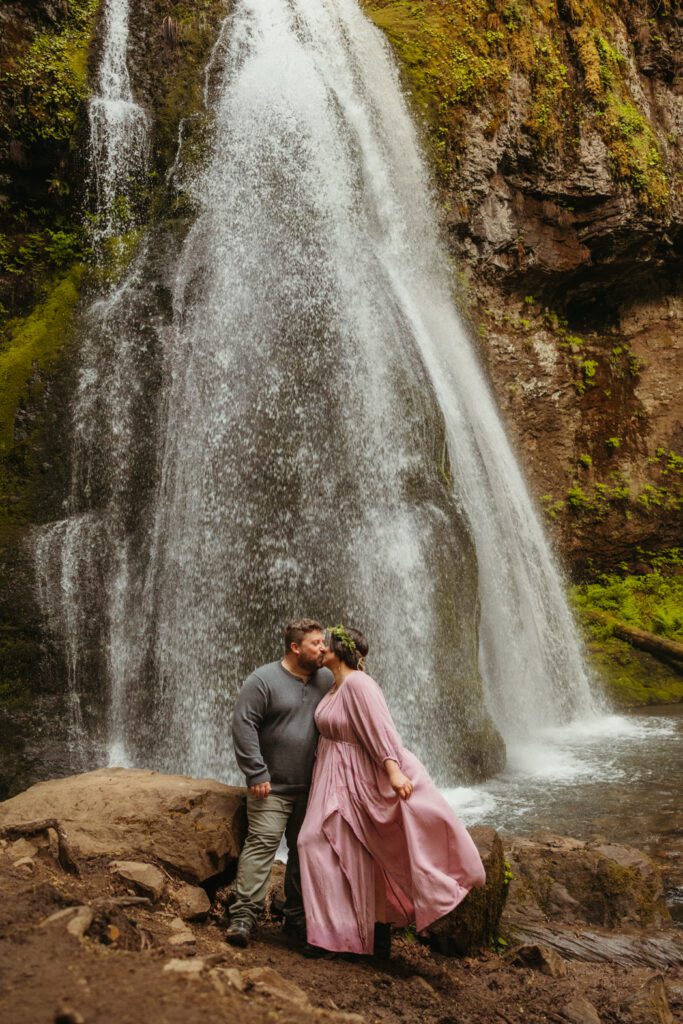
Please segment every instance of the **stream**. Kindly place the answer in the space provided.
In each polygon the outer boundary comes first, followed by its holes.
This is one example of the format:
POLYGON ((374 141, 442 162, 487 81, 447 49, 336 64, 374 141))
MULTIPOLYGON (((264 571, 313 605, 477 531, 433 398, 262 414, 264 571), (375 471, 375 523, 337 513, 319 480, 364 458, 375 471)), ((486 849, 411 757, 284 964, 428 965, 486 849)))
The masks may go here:
POLYGON ((448 800, 467 825, 485 824, 515 835, 549 832, 584 839, 599 837, 647 851, 661 867, 667 891, 667 899, 672 916, 683 926, 683 761, 681 750, 683 735, 683 705, 643 708, 621 714, 604 716, 582 724, 543 730, 533 741, 516 748, 509 744, 507 770, 481 785, 443 790, 448 800))

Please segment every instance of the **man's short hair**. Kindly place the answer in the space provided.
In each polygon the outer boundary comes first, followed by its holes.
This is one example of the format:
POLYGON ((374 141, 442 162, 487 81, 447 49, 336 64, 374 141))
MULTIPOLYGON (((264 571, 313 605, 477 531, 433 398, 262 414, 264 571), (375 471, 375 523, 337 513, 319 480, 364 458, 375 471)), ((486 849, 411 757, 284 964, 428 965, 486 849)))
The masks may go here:
POLYGON ((323 631, 323 626, 316 620, 308 618, 303 618, 291 622, 286 625, 284 632, 284 642, 285 652, 289 653, 292 643, 300 644, 304 636, 309 633, 316 631, 323 631))

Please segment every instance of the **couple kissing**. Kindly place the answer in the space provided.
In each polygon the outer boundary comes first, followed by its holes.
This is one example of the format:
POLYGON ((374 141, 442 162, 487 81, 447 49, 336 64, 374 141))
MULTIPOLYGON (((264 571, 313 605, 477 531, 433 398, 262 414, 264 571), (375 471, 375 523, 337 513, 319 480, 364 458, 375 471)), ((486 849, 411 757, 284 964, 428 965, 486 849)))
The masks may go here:
POLYGON ((284 927, 310 957, 337 952, 389 956, 391 927, 415 924, 419 932, 455 908, 473 887, 485 884, 485 871, 474 843, 417 758, 403 746, 378 683, 364 670, 369 643, 360 631, 339 626, 326 630, 313 618, 289 622, 284 631, 284 658, 256 669, 241 686, 233 717, 233 738, 237 763, 247 782, 248 833, 239 861, 227 940, 232 945, 246 947, 265 902, 273 861, 284 833, 289 850, 285 879, 284 927))

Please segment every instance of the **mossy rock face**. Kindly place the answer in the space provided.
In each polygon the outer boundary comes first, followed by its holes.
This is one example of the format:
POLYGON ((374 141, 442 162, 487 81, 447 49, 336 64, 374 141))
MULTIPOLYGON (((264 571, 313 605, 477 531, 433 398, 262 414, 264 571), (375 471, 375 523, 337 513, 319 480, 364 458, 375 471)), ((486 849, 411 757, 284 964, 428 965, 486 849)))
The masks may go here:
POLYGON ((611 627, 600 621, 599 614, 606 614, 623 623, 678 642, 683 641, 683 576, 680 563, 680 551, 674 550, 653 560, 653 565, 642 565, 648 572, 603 575, 596 581, 575 586, 572 590, 572 600, 584 630, 590 660, 602 680, 609 695, 617 705, 625 707, 660 704, 671 704, 683 701, 683 665, 659 660, 613 635, 611 627))
POLYGON ((481 857, 486 871, 486 883, 484 887, 473 889, 456 909, 430 927, 428 931, 430 947, 440 953, 453 956, 474 956, 483 949, 495 946, 498 938, 500 922, 508 891, 508 875, 501 838, 495 830, 479 826, 469 830, 481 857))
POLYGON ((26 318, 16 318, 4 327, 0 348, 0 640, 0 796, 7 795, 51 771, 55 774, 65 770, 60 723, 63 719, 63 670, 45 634, 34 591, 31 540, 32 525, 61 517, 67 490, 68 397, 73 388, 72 367, 64 355, 72 352, 84 268, 77 266, 53 282, 36 308, 26 318))
POLYGON ((82 221, 82 183, 85 177, 85 105, 90 89, 89 79, 100 0, 66 0, 58 4, 32 4, 18 0, 3 11, 0 51, 0 174, 3 180, 3 202, 0 206, 0 322, 7 317, 25 313, 48 277, 67 268, 82 255, 87 243, 82 221))
MULTIPOLYGON (((522 127, 530 149, 540 155, 574 151, 583 126, 596 130, 611 153, 613 178, 631 190, 639 203, 651 211, 665 210, 671 197, 664 149, 641 93, 633 90, 633 55, 627 51, 629 10, 623 13, 610 5, 591 2, 561 6, 533 0, 465 0, 455 5, 436 0, 362 0, 368 16, 387 35, 404 70, 406 83, 427 126, 428 142, 439 172, 447 178, 457 170, 470 119, 482 113, 486 116, 488 136, 494 135, 507 116, 515 81, 526 79, 530 98, 522 127)), ((668 12, 660 8, 655 18, 666 28, 668 12)))

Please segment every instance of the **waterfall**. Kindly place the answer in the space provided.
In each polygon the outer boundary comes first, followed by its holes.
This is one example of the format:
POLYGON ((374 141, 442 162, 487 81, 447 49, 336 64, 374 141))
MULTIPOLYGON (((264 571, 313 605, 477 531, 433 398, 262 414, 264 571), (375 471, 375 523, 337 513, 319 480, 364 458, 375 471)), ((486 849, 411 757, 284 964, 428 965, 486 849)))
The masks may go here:
MULTIPOLYGON (((64 519, 37 529, 33 540, 37 595, 50 634, 60 645, 66 673, 67 746, 71 766, 82 770, 106 758, 111 736, 116 734, 119 710, 115 686, 127 653, 131 631, 126 621, 130 543, 127 533, 131 489, 135 466, 133 430, 146 428, 135 406, 140 401, 141 364, 145 354, 145 340, 121 329, 120 309, 139 282, 135 273, 144 260, 144 244, 123 284, 106 285, 82 316, 80 362, 71 423, 71 483, 64 519)), ((147 114, 133 99, 127 65, 129 0, 105 0, 102 10, 102 53, 95 93, 88 104, 90 188, 94 209, 90 233, 96 258, 101 260, 106 242, 116 246, 123 232, 134 226, 133 195, 146 170, 149 126, 147 114)))
POLYGON ((89 103, 91 185, 96 197, 96 217, 93 228, 94 240, 100 242, 128 226, 134 218, 131 203, 131 191, 144 171, 147 157, 148 119, 145 111, 134 102, 127 65, 129 0, 104 0, 102 19, 103 47, 97 82, 97 91, 89 103))
MULTIPOLYGON (((101 542, 89 542, 88 571, 72 555, 70 574, 61 568, 60 593, 81 609, 60 623, 64 640, 85 621, 100 642, 88 664, 106 691, 107 716, 99 734, 113 758, 164 769, 234 778, 228 718, 236 686, 256 662, 277 656, 280 628, 286 620, 306 613, 359 625, 371 636, 371 668, 382 682, 406 740, 442 782, 476 774, 474 749, 496 742, 490 716, 508 740, 595 712, 580 647, 559 574, 452 294, 452 274, 440 239, 427 173, 388 45, 352 0, 237 0, 211 61, 214 131, 211 153, 190 185, 197 215, 172 268, 172 314, 164 321, 142 317, 145 290, 160 272, 150 245, 141 253, 128 280, 96 308, 75 404, 74 479, 69 515, 99 525, 101 542), (88 345, 104 324, 96 361, 87 359, 88 345)), ((83 662, 72 687, 82 700, 89 686, 83 662)))

